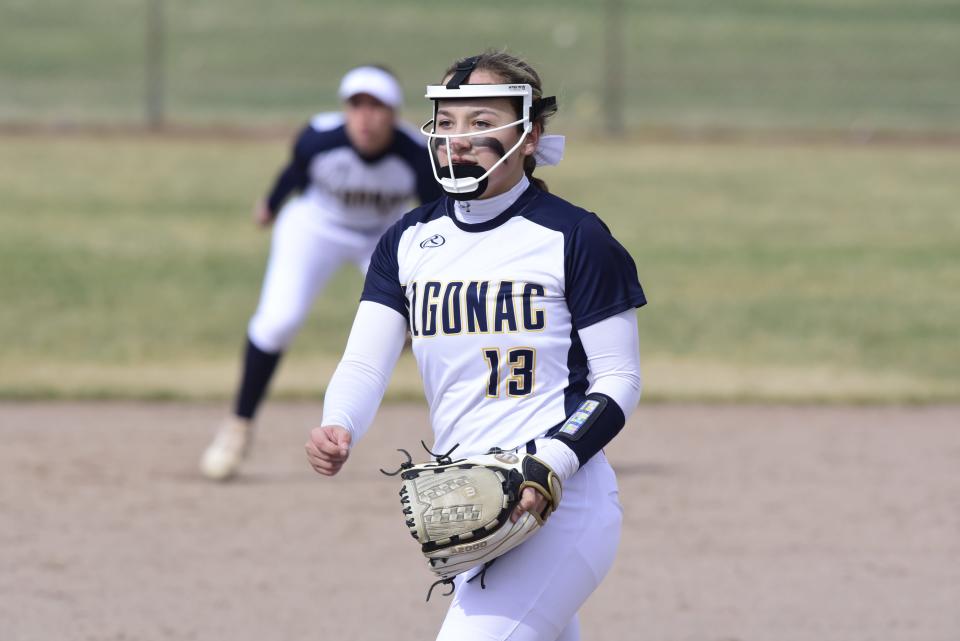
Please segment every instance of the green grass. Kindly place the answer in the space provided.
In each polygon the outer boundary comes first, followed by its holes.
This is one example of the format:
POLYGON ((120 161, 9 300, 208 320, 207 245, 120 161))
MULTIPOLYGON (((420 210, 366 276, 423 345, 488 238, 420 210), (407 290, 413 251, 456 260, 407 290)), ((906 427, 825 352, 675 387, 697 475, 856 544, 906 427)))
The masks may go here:
MULTIPOLYGON (((958 388, 957 297, 950 295, 960 287, 960 215, 955 204, 959 191, 954 180, 960 161, 955 152, 917 149, 688 147, 647 149, 639 161, 604 167, 605 150, 594 150, 595 181, 619 179, 634 188, 609 191, 620 196, 603 203, 608 211, 634 211, 633 221, 614 219, 626 244, 636 252, 654 307, 643 317, 653 350, 681 359, 802 368, 828 365, 840 372, 904 374, 958 388)), ((879 399, 889 390, 876 390, 879 399)), ((587 198, 588 189, 576 196, 587 198)))
MULTIPOLYGON (((634 255, 651 304, 639 312, 648 398, 892 402, 960 400, 960 344, 956 321, 960 314, 960 211, 957 207, 960 157, 953 148, 731 145, 598 144, 588 137, 575 137, 562 166, 541 172, 557 193, 598 212, 634 255)), ((256 230, 247 214, 287 153, 287 140, 194 140, 154 137, 95 137, 0 136, 0 301, 0 397, 224 398, 231 393, 247 319, 255 306, 270 236, 256 230)), ((341 352, 355 308, 361 278, 344 270, 326 291, 284 365, 276 387, 277 395, 298 397, 318 395, 341 352)), ((417 397, 418 383, 412 363, 405 356, 390 394, 417 397)))
MULTIPOLYGON (((626 120, 629 127, 823 128, 833 130, 960 130, 960 4, 948 0, 625 0, 623 19, 626 120)), ((335 107, 334 89, 344 69, 364 61, 388 62, 405 82, 411 119, 425 114, 422 85, 435 81, 451 59, 485 48, 508 46, 531 59, 562 103, 558 124, 567 130, 597 128, 602 114, 604 2, 490 0, 481 5, 460 2, 357 0, 348 3, 312 0, 208 0, 204 2, 166 0, 166 105, 171 121, 196 123, 301 121, 310 111, 335 107)), ((86 2, 10 0, 0 10, 0 121, 131 123, 142 119, 144 87, 144 40, 147 0, 90 0, 86 2)))

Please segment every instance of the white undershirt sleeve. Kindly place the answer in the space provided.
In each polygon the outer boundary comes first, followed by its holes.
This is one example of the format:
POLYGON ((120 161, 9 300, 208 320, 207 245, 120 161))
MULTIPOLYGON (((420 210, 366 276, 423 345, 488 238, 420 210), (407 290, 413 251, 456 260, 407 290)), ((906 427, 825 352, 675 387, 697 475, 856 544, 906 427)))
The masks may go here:
POLYGON ((407 328, 406 319, 395 310, 385 305, 370 301, 361 301, 347 343, 343 356, 328 385, 323 403, 322 426, 337 425, 344 427, 351 433, 351 445, 355 445, 371 424, 382 399, 391 375, 404 345, 407 328))
POLYGON ((625 418, 629 418, 639 402, 642 385, 640 365, 639 342, 636 312, 633 308, 579 330, 579 335, 589 364, 591 385, 587 393, 601 393, 613 399, 623 411, 625 418))
MULTIPOLYGON (((609 397, 621 408, 625 419, 629 418, 638 403, 642 387, 641 382, 638 329, 635 310, 631 309, 579 330, 579 334, 589 365, 591 383, 588 393, 600 393, 609 397)), ((560 440, 548 439, 538 442, 537 456, 550 466, 562 481, 569 479, 579 468, 579 460, 573 450, 560 440)))

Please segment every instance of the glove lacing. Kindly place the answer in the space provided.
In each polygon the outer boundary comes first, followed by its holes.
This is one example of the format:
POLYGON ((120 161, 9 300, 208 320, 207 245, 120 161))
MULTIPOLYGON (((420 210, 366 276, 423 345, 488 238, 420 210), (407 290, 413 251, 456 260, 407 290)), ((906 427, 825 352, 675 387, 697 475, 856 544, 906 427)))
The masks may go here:
MULTIPOLYGON (((421 444, 425 451, 433 457, 439 465, 448 465, 465 459, 459 459, 456 461, 451 458, 451 454, 459 447, 459 443, 455 444, 447 453, 440 455, 433 453, 422 439, 421 444)), ((403 453, 406 457, 408 461, 401 463, 399 469, 393 472, 388 472, 381 468, 378 470, 383 474, 389 476, 395 476, 414 465, 410 454, 406 449, 398 448, 397 451, 403 453)))
MULTIPOLYGON (((455 589, 454 582, 454 577, 443 579, 437 581, 432 584, 428 590, 426 601, 429 602, 433 589, 438 585, 447 585, 450 587, 450 591, 443 594, 443 596, 448 596, 452 595, 455 589)), ((480 578, 480 583, 481 589, 485 589, 485 575, 489 567, 498 559, 494 559, 483 564, 482 570, 466 581, 468 583, 472 583, 475 579, 480 578)))

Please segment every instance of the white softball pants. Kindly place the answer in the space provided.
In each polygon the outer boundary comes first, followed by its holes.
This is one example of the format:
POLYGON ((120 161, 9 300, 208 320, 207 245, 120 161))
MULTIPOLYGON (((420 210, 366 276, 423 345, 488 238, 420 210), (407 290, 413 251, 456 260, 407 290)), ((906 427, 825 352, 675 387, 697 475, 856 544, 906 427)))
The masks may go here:
POLYGON ((536 535, 498 559, 489 568, 484 579, 487 589, 481 589, 480 578, 467 582, 478 571, 472 570, 457 577, 451 604, 436 641, 576 641, 580 638, 577 611, 600 583, 611 567, 620 538, 622 515, 615 474, 601 451, 585 464, 564 486, 560 507, 536 535))
POLYGON ((248 325, 248 336, 257 347, 265 352, 274 353, 284 350, 291 342, 307 317, 314 300, 335 272, 346 262, 353 263, 365 274, 372 253, 380 236, 380 231, 360 232, 326 221, 323 213, 305 198, 293 198, 280 212, 274 226, 268 263, 258 306, 248 325))

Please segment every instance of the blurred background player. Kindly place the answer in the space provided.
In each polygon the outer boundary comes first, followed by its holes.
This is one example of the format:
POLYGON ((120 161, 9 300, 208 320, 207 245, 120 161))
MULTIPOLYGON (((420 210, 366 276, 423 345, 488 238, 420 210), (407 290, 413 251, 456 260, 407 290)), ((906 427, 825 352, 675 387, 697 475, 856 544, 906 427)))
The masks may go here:
POLYGON ((210 479, 225 480, 235 475, 250 445, 254 417, 284 352, 304 322, 312 304, 332 275, 346 262, 352 262, 364 273, 379 237, 417 198, 422 204, 438 198, 441 192, 432 174, 422 133, 397 121, 397 113, 402 104, 402 90, 395 76, 383 67, 369 65, 353 69, 344 76, 338 89, 343 111, 315 115, 295 140, 291 160, 279 175, 269 195, 255 206, 254 217, 259 226, 268 226, 276 220, 267 269, 258 306, 249 323, 241 377, 231 414, 225 419, 201 458, 201 472, 210 479))

